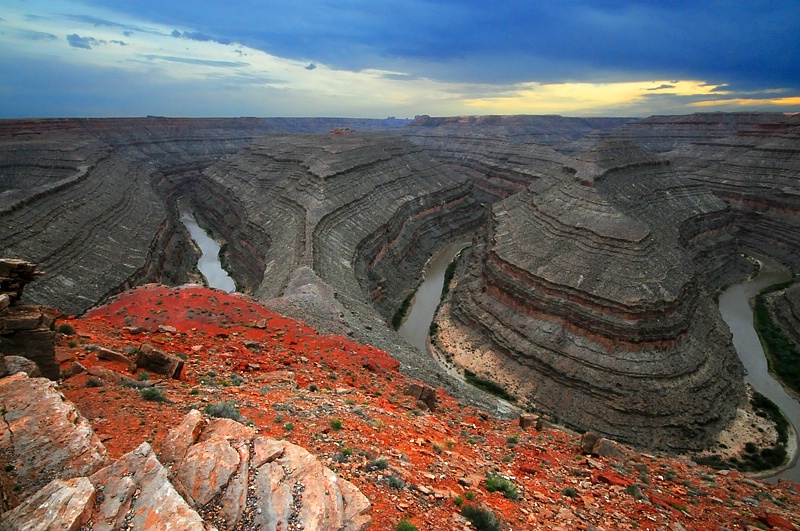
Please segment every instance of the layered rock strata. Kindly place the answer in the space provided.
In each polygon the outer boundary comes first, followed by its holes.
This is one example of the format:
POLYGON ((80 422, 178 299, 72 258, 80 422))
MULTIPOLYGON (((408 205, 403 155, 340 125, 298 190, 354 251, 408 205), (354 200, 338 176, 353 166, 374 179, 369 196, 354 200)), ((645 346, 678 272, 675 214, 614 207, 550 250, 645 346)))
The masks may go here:
POLYGON ((735 218, 738 238, 742 247, 767 255, 790 267, 795 272, 800 271, 800 163, 800 115, 788 116, 775 116, 772 122, 755 125, 725 139, 710 143, 686 146, 669 154, 680 170, 730 204, 735 218))
MULTIPOLYGON (((21 260, 7 259, 0 259, 0 357, 21 357, 30 361, 35 369, 49 378, 55 380, 59 379, 59 367, 56 361, 54 345, 55 339, 54 325, 59 313, 56 309, 20 303, 25 286, 42 274, 35 265, 21 260)), ((5 375, 7 369, 0 367, 0 376, 5 375)))
POLYGON ((197 278, 191 273, 198 257, 179 219, 174 200, 190 192, 202 171, 226 155, 233 154, 257 137, 271 131, 318 131, 338 127, 382 128, 402 125, 402 121, 327 119, 196 119, 146 118, 138 119, 100 119, 0 120, 0 225, 7 227, 0 245, 0 255, 24 259, 38 264, 47 273, 30 286, 27 295, 30 302, 54 306, 77 315, 108 295, 132 285, 154 281, 176 284, 197 278))
POLYGON ((262 275, 254 293, 264 299, 282 294, 294 269, 308 266, 324 281, 338 288, 337 296, 374 301, 382 315, 387 316, 399 305, 425 262, 440 244, 472 230, 481 222, 483 212, 473 196, 471 182, 429 157, 403 138, 350 132, 346 134, 311 135, 300 137, 266 137, 207 170, 204 176, 212 182, 203 196, 198 194, 199 214, 215 224, 227 242, 232 262, 236 261, 252 272, 246 277, 254 282, 256 270, 262 275), (231 197, 242 216, 226 216, 217 205, 231 197), (255 257, 238 259, 247 253, 255 257))
POLYGON ((737 272, 729 209, 723 202, 693 184, 686 185, 663 162, 627 144, 606 144, 578 160, 573 175, 537 179, 527 190, 495 205, 486 231, 480 239, 453 298, 453 314, 464 324, 478 330, 491 345, 490 355, 466 367, 479 375, 491 378, 486 365, 505 373, 508 390, 569 424, 595 430, 613 438, 651 447, 678 449, 701 449, 731 420, 743 396, 742 370, 726 329, 705 287, 717 287, 719 277, 735 278, 737 272))

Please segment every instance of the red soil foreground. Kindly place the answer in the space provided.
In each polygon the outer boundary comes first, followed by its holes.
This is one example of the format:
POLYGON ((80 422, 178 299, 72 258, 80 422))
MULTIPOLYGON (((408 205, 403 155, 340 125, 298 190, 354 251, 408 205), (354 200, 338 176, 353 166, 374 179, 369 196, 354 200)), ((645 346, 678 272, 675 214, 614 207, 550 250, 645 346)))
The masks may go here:
POLYGON ((356 485, 372 501, 373 530, 392 530, 401 519, 409 519, 421 530, 465 529, 458 504, 476 505, 495 514, 506 530, 545 529, 580 530, 590 529, 695 530, 790 528, 800 520, 798 484, 783 481, 773 486, 744 478, 736 472, 722 473, 696 465, 688 459, 638 453, 632 450, 621 458, 585 457, 578 452, 579 436, 556 430, 521 430, 516 421, 496 420, 439 392, 440 408, 432 412, 402 392, 411 380, 398 371, 399 364, 385 352, 335 336, 320 335, 302 323, 282 317, 247 297, 194 286, 175 289, 151 285, 131 290, 80 318, 67 319, 78 335, 63 337, 57 350, 63 370, 77 360, 86 367, 101 365, 135 378, 149 378, 162 388, 169 402, 145 401, 138 390, 99 381, 84 373, 62 382, 61 388, 90 421, 113 457, 121 456, 147 439, 157 451, 165 435, 189 410, 221 402, 234 402, 246 419, 265 436, 284 438, 308 449, 338 474, 356 485), (166 379, 139 369, 136 374, 124 363, 98 360, 93 345, 123 352, 135 350, 143 341, 186 359, 180 380, 166 379), (517 501, 486 490, 487 473, 505 475, 520 493, 517 501))

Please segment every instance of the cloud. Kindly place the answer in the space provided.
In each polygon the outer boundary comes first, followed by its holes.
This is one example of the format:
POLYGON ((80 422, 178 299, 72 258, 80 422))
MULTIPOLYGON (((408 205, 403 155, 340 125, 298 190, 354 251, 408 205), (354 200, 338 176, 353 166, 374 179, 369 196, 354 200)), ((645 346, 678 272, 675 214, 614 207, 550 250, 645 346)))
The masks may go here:
POLYGON ((117 44, 121 46, 128 46, 128 43, 125 42, 120 40, 111 40, 110 43, 117 44))
MULTIPOLYGON (((657 87, 649 88, 645 90, 651 91, 655 91, 667 89, 671 89, 675 88, 675 84, 663 84, 657 87)), ((677 81, 675 81, 671 83, 677 83, 677 81)))
POLYGON ((14 30, 14 35, 19 38, 24 40, 33 41, 51 41, 58 40, 57 36, 51 33, 32 30, 14 30))
POLYGON ((247 62, 230 61, 212 60, 181 57, 151 54, 141 56, 149 61, 162 61, 192 65, 197 65, 228 68, 239 68, 248 66, 247 62))
POLYGON ((120 28, 129 31, 147 31, 140 27, 133 25, 113 21, 88 15, 66 15, 67 19, 85 23, 94 26, 95 28, 100 27, 120 28))
POLYGON ((171 37, 180 38, 202 42, 214 42, 225 45, 232 44, 232 40, 217 37, 200 32, 187 32, 189 31, 182 32, 174 29, 171 33, 171 37))
POLYGON ((313 63, 309 63, 308 65, 304 67, 307 70, 313 70, 317 68, 317 66, 313 63))
POLYGON ((82 37, 77 34, 71 34, 67 35, 66 39, 71 47, 85 49, 92 49, 92 46, 102 43, 96 39, 92 37, 82 37))

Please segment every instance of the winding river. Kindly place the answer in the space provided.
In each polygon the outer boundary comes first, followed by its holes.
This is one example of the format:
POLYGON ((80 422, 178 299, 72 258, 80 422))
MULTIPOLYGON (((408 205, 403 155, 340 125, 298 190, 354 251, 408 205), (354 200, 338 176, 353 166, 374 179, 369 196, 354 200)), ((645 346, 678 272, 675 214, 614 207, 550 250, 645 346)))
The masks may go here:
POLYGON ((205 278, 210 287, 230 292, 235 292, 235 283, 225 270, 222 267, 219 259, 220 245, 213 239, 198 225, 196 219, 188 210, 180 209, 180 219, 189 232, 192 238, 201 250, 201 255, 198 262, 198 268, 205 278))
MULTIPOLYGON (((792 274, 780 264, 768 258, 760 257, 761 267, 758 275, 753 279, 727 288, 719 297, 719 305, 722 316, 731 330, 733 343, 748 374, 745 379, 758 391, 777 404, 797 432, 797 428, 800 424, 800 403, 786 392, 782 385, 770 375, 762 345, 753 325, 753 311, 750 305, 750 300, 768 286, 791 280, 792 274)), ((791 466, 778 474, 770 477, 770 481, 776 481, 781 478, 800 481, 800 470, 795 452, 791 466)))
MULTIPOLYGON (((786 392, 780 383, 770 375, 762 346, 753 324, 753 312, 749 301, 768 286, 790 280, 792 276, 788 269, 771 259, 759 257, 762 265, 758 275, 752 279, 729 287, 719 296, 719 307, 723 318, 732 331, 732 341, 747 372, 746 381, 758 391, 776 403, 795 428, 795 433, 800 425, 800 403, 786 392)), ((466 244, 456 243, 447 246, 430 260, 424 271, 424 279, 417 291, 405 321, 398 331, 399 335, 423 352, 427 352, 427 340, 430 324, 440 300, 445 271, 448 265, 466 244)), ((791 467, 769 478, 770 482, 783 478, 800 482, 800 464, 795 450, 791 467)))
POLYGON ((424 278, 416 293, 405 320, 398 330, 399 335, 422 352, 427 353, 427 341, 430 325, 440 301, 444 279, 445 272, 448 266, 462 249, 469 244, 462 242, 458 242, 447 245, 430 260, 423 271, 424 278))

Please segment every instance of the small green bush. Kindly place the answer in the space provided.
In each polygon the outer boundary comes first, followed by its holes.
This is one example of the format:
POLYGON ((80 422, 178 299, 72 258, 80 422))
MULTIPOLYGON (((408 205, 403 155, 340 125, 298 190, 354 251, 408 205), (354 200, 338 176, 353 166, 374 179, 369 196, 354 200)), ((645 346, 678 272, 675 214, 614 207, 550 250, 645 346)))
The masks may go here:
POLYGON ((343 421, 340 419, 334 419, 330 421, 330 427, 335 430, 338 431, 342 429, 344 425, 343 421))
POLYGON ((497 475, 493 475, 488 477, 486 481, 486 490, 489 492, 501 491, 507 499, 518 500, 520 496, 518 489, 510 480, 497 475))
POLYGON ((577 492, 574 488, 568 487, 565 488, 561 490, 561 494, 567 497, 574 498, 578 496, 577 492))
POLYGON ((143 399, 148 401, 163 402, 167 401, 166 397, 161 390, 155 387, 145 387, 140 390, 141 395, 143 399))
POLYGON ((150 379, 150 375, 146 372, 140 372, 137 376, 137 380, 140 381, 146 381, 150 379))
POLYGON ((208 404, 204 409, 205 413, 212 417, 221 418, 226 418, 238 421, 242 419, 241 413, 234 402, 218 402, 213 404, 208 404))
POLYGON ((403 518, 397 525, 395 529, 397 531, 417 531, 418 527, 408 520, 403 518))
POLYGON ((66 323, 63 323, 58 326, 56 330, 60 333, 65 335, 70 336, 74 335, 76 332, 74 328, 70 324, 66 323))
POLYGON ((461 510, 461 515, 465 518, 470 521, 477 531, 500 531, 500 525, 493 513, 478 507, 470 505, 464 505, 461 510))
POLYGON ((291 422, 286 422, 284 425, 284 429, 287 431, 291 431, 294 430, 295 425, 291 422))
POLYGON ((387 479, 388 486, 394 489, 398 490, 402 490, 405 486, 405 482, 399 477, 392 475, 387 479))
POLYGON ((371 460, 366 467, 368 471, 380 470, 384 470, 388 468, 389 464, 387 459, 383 458, 379 458, 371 460))

